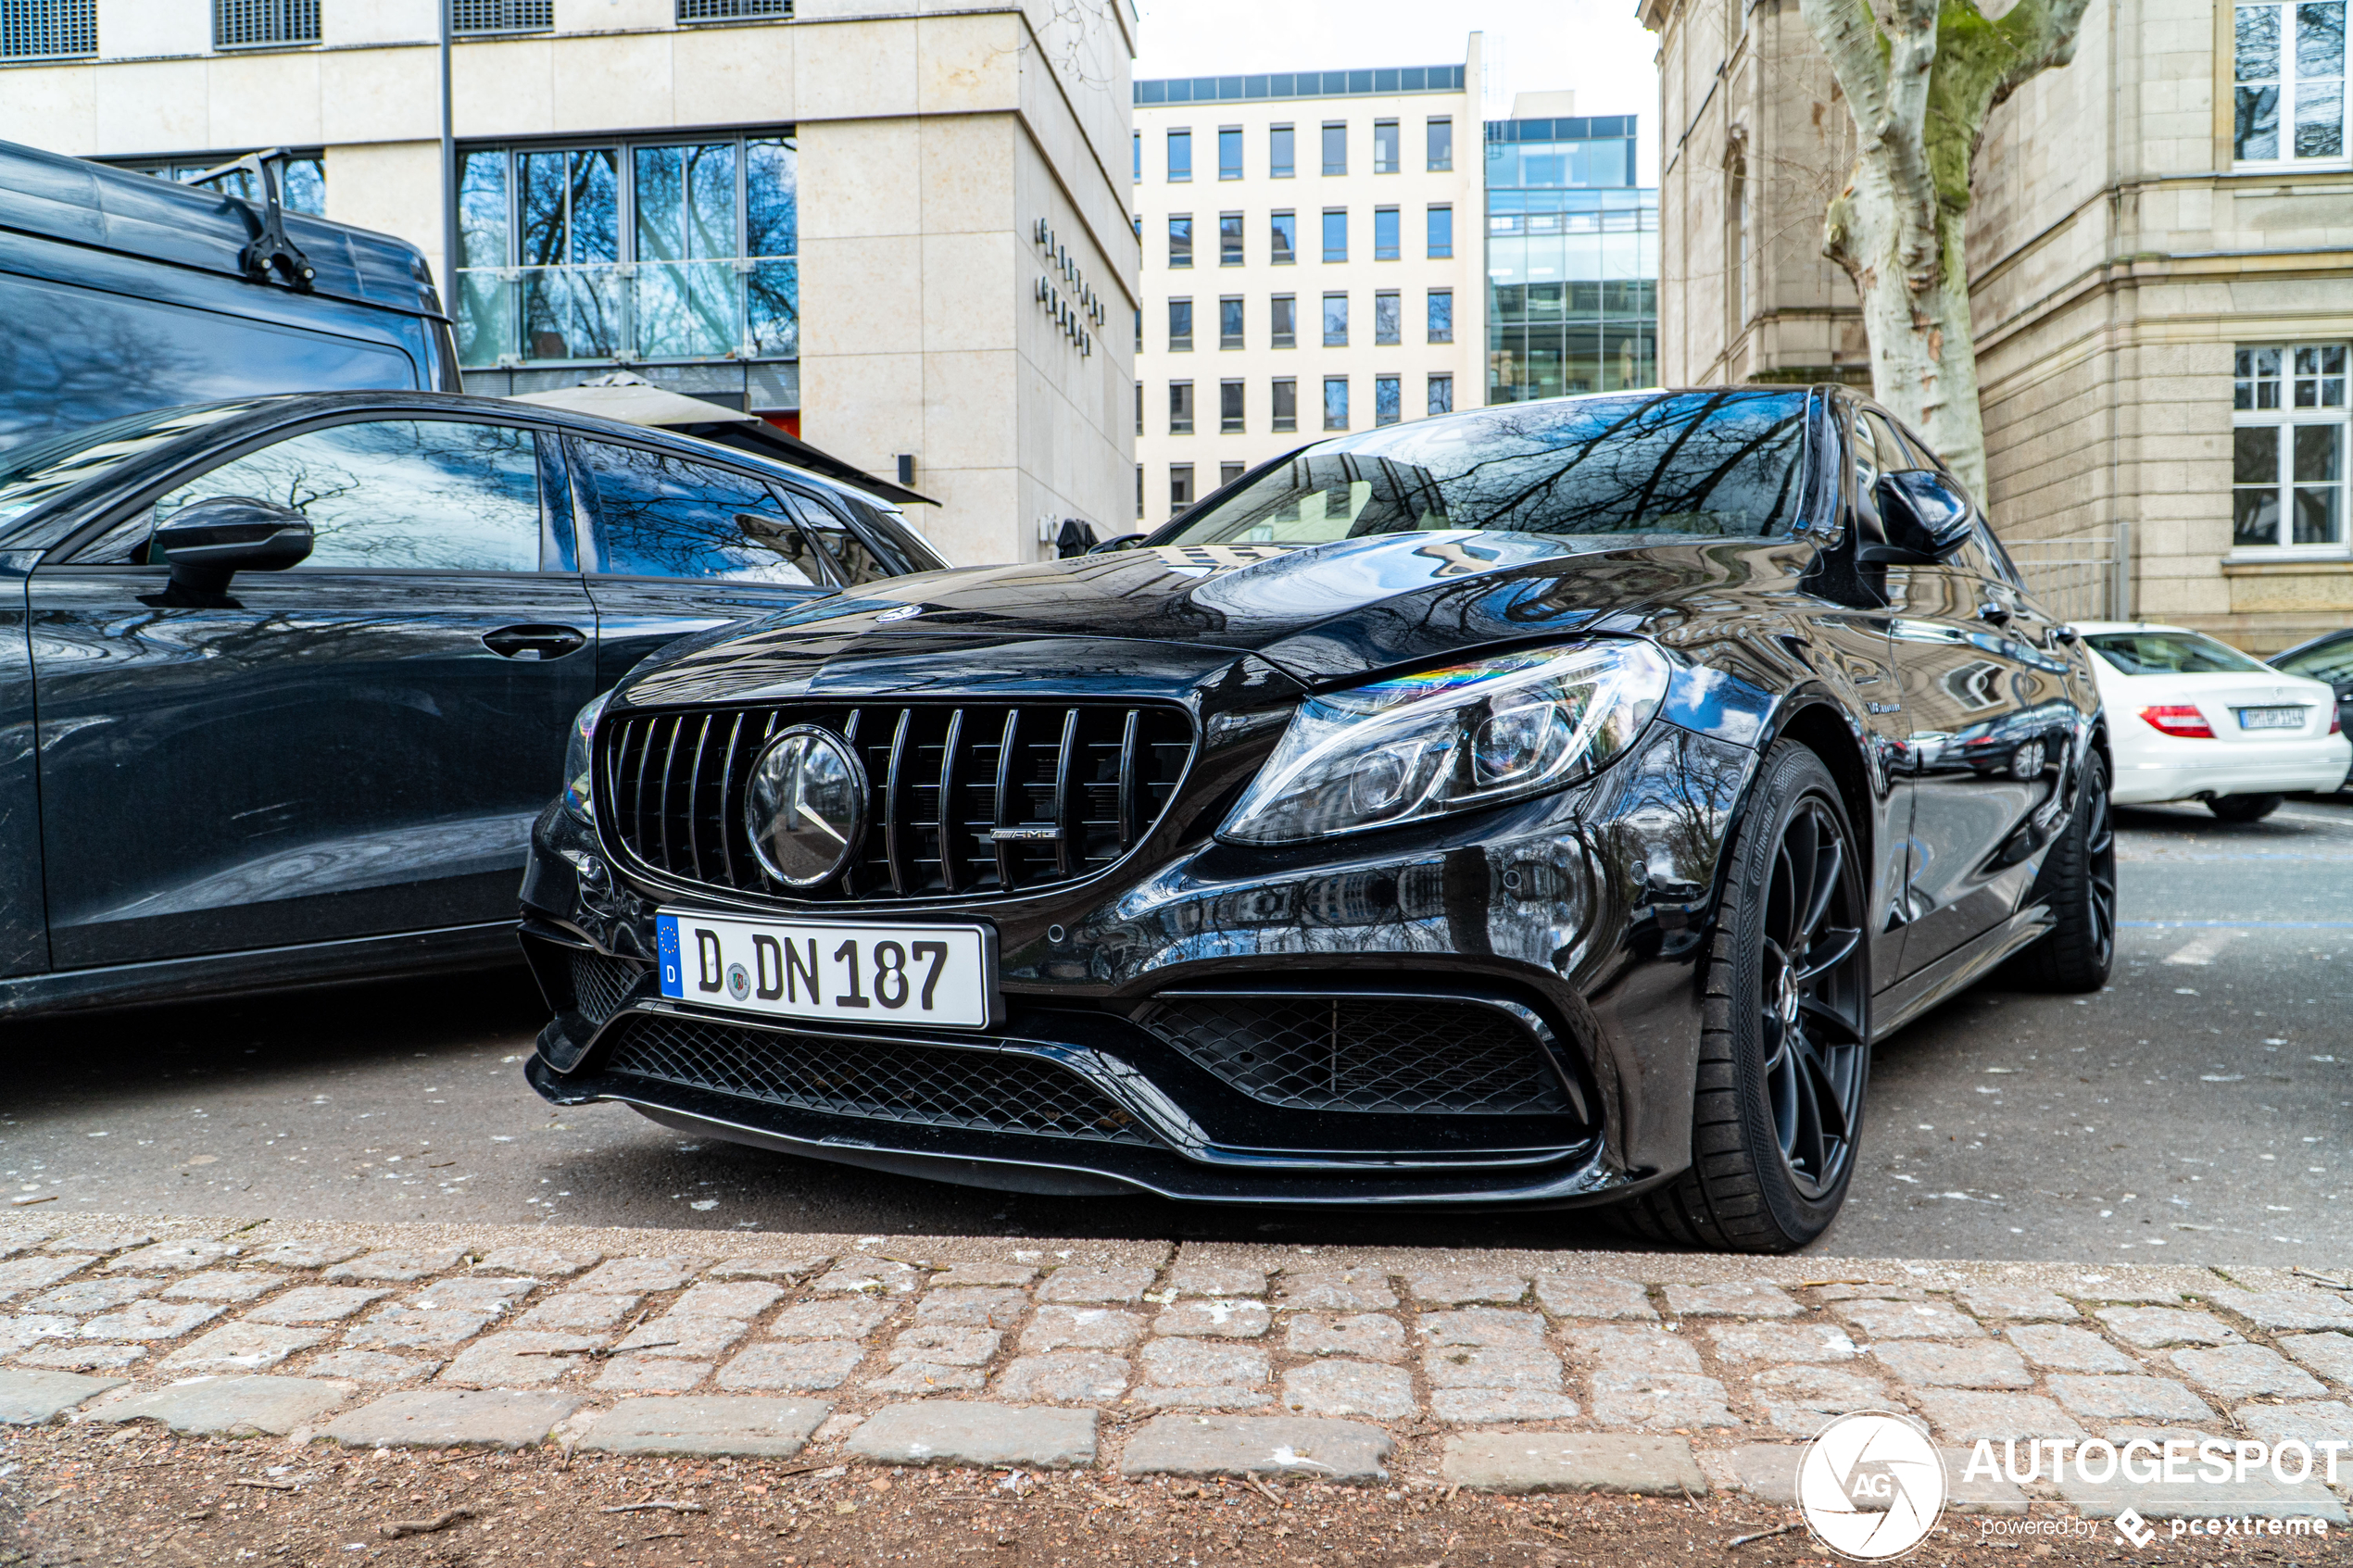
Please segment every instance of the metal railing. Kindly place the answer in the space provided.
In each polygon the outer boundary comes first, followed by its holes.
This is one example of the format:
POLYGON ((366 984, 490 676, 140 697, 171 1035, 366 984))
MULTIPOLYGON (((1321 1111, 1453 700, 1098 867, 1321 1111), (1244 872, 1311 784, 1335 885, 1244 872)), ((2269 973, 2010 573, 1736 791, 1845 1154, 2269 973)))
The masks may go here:
POLYGON ((2120 621, 2132 618, 2132 558, 2131 523, 2119 521, 2110 532, 2031 541, 2003 541, 2035 598, 2052 615, 2063 621, 2120 621))

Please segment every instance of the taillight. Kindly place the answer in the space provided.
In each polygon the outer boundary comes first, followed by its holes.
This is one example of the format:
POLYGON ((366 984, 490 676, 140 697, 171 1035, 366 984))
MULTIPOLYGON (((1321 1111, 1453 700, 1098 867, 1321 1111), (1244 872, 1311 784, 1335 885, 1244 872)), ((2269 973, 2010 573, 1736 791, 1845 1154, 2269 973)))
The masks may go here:
POLYGON ((2140 716, 2156 729, 2177 738, 2216 738, 2202 712, 2192 705, 2160 705, 2144 709, 2140 716))
POLYGON ((2332 735, 2342 732, 2343 703, 2341 701, 2332 707, 2327 733, 2332 735))

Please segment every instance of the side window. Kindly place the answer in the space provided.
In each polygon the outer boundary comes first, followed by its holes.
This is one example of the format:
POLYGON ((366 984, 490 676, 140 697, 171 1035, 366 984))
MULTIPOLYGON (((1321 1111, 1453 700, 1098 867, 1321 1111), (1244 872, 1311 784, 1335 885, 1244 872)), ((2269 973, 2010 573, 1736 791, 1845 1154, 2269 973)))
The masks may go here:
POLYGON ((226 495, 252 496, 299 508, 308 518, 317 542, 299 570, 425 569, 456 571, 535 571, 541 569, 542 521, 537 451, 532 432, 510 426, 446 420, 401 420, 358 422, 313 430, 241 456, 167 492, 152 508, 157 523, 194 501, 226 495))
POLYGON ((798 493, 786 492, 787 496, 798 514, 804 529, 814 538, 831 562, 838 568, 838 578, 845 587, 858 587, 896 575, 858 533, 820 503, 798 493))
POLYGON ((598 520, 601 573, 615 575, 755 582, 786 585, 820 585, 826 576, 798 527, 763 484, 747 475, 652 451, 582 440, 575 445, 598 520))

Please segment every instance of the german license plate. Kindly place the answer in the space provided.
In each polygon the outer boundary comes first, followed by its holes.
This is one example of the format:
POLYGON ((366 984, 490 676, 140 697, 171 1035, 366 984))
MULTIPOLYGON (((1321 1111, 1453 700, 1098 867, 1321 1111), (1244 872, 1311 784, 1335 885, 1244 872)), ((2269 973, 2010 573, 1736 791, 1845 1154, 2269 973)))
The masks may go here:
POLYGON ((2247 731, 2263 730, 2299 730, 2303 728, 2306 709, 2300 706, 2241 708, 2237 710, 2241 728, 2247 731))
POLYGON ((661 994, 668 997, 745 1012, 815 1021, 971 1028, 988 1026, 994 1017, 993 935, 988 927, 736 920, 682 911, 660 911, 657 918, 661 994))

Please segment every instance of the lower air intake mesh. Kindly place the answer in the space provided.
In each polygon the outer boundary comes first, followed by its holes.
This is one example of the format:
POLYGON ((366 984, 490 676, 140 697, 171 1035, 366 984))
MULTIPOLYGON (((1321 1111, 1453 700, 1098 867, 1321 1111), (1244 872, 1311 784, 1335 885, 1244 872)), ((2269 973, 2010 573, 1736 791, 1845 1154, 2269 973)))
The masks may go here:
POLYGON ((1575 1109, 1536 1036, 1511 1013, 1472 1002, 1422 997, 1181 997, 1158 1003, 1139 1021, 1238 1090, 1269 1104, 1303 1110, 1490 1114, 1567 1114, 1575 1109))
POLYGON ((749 1029, 650 1013, 631 1018, 607 1068, 611 1072, 812 1111, 896 1122, 1130 1144, 1149 1143, 1125 1110, 1077 1075, 1041 1059, 1021 1053, 839 1040, 824 1036, 749 1029))
POLYGON ((645 972, 643 968, 627 960, 596 953, 576 952, 572 955, 572 979, 578 1010, 591 1024, 601 1024, 622 1009, 632 987, 645 972))

